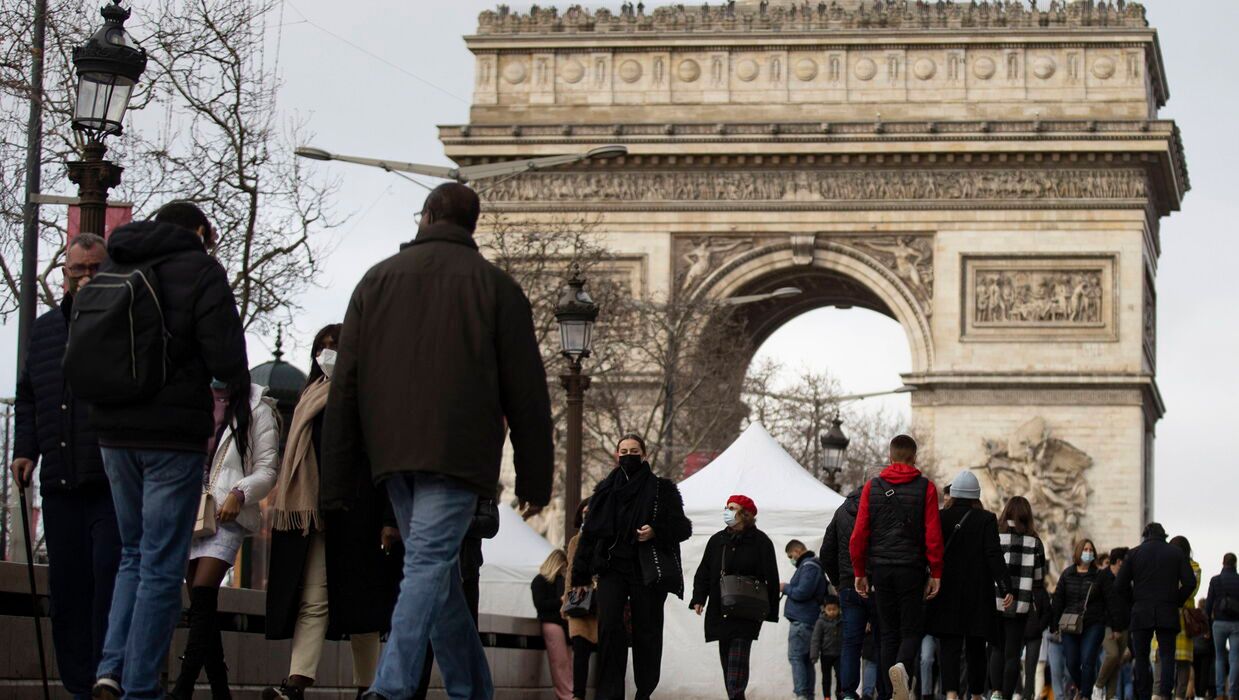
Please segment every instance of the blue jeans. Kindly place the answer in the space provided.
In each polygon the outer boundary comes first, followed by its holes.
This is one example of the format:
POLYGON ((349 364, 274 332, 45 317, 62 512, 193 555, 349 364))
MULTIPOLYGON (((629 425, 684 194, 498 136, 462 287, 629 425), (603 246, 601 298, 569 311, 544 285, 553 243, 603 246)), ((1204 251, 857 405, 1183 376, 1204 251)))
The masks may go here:
MULTIPOLYGON (((880 657, 879 646, 880 633, 878 620, 872 600, 862 599, 852 588, 845 588, 840 591, 842 618, 842 646, 839 671, 840 693, 843 697, 855 698, 857 688, 861 683, 861 656, 867 625, 871 628, 875 656, 880 657)), ((865 683, 866 694, 885 700, 891 696, 883 675, 878 677, 876 683, 865 683)), ((875 658, 875 664, 871 664, 875 669, 881 663, 881 658, 875 658)))
POLYGON ((391 700, 410 698, 419 685, 428 640, 434 649, 448 697, 455 699, 488 700, 495 694, 485 654, 462 587, 458 563, 459 549, 476 510, 477 495, 445 476, 423 473, 410 473, 391 476, 385 483, 405 547, 404 574, 392 619, 390 636, 383 650, 372 691, 391 700))
POLYGON ((870 662, 866 661, 864 665, 862 694, 867 697, 872 698, 876 697, 878 683, 880 679, 878 672, 879 662, 877 661, 870 662))
POLYGON ((1239 694, 1239 622, 1231 621, 1214 621, 1212 628, 1213 637, 1215 648, 1215 657, 1216 691, 1219 696, 1224 694, 1228 697, 1234 697, 1239 694), (1227 661, 1229 661, 1229 689, 1226 684, 1227 679, 1226 668, 1227 661), (1226 650, 1229 642, 1229 656, 1226 650))
POLYGON ((937 638, 925 634, 921 644, 919 668, 919 687, 921 696, 934 694, 933 671, 937 657, 938 643, 937 638))
POLYGON ((104 467, 110 482, 122 549, 98 676, 119 680, 127 698, 163 698, 158 682, 181 609, 181 591, 197 507, 201 492, 205 456, 199 453, 102 448, 104 467))
POLYGON ((1084 694, 1091 694, 1093 689, 1098 669, 1098 661, 1105 632, 1105 624, 1094 624, 1085 628, 1081 634, 1062 633, 1062 646, 1072 683, 1084 694))
POLYGON ((790 621, 790 625, 788 645, 788 656, 791 664, 794 690, 795 695, 799 698, 813 698, 815 694, 815 668, 809 654, 812 636, 813 624, 794 621, 790 621))
POLYGON ((1047 631, 1044 640, 1047 645, 1046 649, 1047 655, 1047 663, 1051 676, 1051 685, 1055 698, 1066 698, 1066 690, 1068 685, 1067 674, 1067 665, 1062 643, 1058 641, 1047 631))

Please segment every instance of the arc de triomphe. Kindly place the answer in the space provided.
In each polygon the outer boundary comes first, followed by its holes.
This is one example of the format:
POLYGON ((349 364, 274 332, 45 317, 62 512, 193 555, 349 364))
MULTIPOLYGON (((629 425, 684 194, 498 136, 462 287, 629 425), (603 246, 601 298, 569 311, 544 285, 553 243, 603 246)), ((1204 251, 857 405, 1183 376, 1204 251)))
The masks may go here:
POLYGON ((1156 382, 1156 292, 1160 219, 1178 208, 1189 183, 1177 126, 1157 116, 1169 95, 1158 40, 1140 5, 1129 2, 916 2, 743 3, 653 8, 625 3, 617 9, 483 13, 467 44, 477 59, 470 124, 440 129, 448 155, 460 163, 569 152, 611 142, 628 145, 628 157, 503 181, 485 192, 489 209, 533 221, 590 211, 642 292, 699 294, 721 299, 796 284, 806 294, 750 320, 757 341, 797 314, 823 305, 851 305, 880 311, 902 324, 912 351, 913 422, 942 479, 968 466, 989 477, 988 491, 1029 494, 1060 554, 1071 534, 1085 531, 1106 547, 1137 542, 1141 526, 1151 515, 1154 429, 1164 410, 1156 382))

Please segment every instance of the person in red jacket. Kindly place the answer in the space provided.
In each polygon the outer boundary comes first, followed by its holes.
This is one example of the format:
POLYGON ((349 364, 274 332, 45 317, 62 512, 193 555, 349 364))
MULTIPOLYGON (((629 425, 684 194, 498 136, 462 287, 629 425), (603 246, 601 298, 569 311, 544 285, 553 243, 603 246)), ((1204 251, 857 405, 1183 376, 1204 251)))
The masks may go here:
POLYGON ((893 687, 893 700, 908 700, 910 693, 908 669, 914 666, 924 632, 925 601, 937 596, 943 567, 943 543, 939 516, 937 488, 915 467, 917 443, 908 435, 899 435, 890 442, 890 465, 864 486, 849 548, 856 580, 855 589, 862 597, 868 597, 872 580, 882 635, 881 658, 892 665, 888 671, 893 687))

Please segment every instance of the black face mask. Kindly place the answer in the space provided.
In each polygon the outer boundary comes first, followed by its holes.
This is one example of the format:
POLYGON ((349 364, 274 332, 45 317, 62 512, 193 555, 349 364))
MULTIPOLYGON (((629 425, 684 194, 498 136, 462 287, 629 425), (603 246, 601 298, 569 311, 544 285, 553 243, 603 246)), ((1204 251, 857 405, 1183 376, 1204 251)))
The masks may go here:
POLYGON ((620 467, 627 473, 631 473, 640 467, 644 461, 641 455, 633 454, 628 454, 620 457, 618 462, 620 467))

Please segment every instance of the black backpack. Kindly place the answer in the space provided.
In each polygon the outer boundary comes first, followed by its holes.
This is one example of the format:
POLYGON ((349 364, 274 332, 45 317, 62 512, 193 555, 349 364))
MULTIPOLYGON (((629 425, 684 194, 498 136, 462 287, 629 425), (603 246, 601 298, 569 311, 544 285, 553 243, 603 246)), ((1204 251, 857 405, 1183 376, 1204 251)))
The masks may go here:
POLYGON ((64 358, 64 375, 74 395, 85 401, 98 404, 126 403, 150 399, 165 385, 167 377, 169 332, 166 327, 160 296, 160 286, 154 267, 172 256, 160 256, 133 266, 111 265, 109 271, 97 274, 89 284, 79 290, 73 300, 68 342, 64 358))

